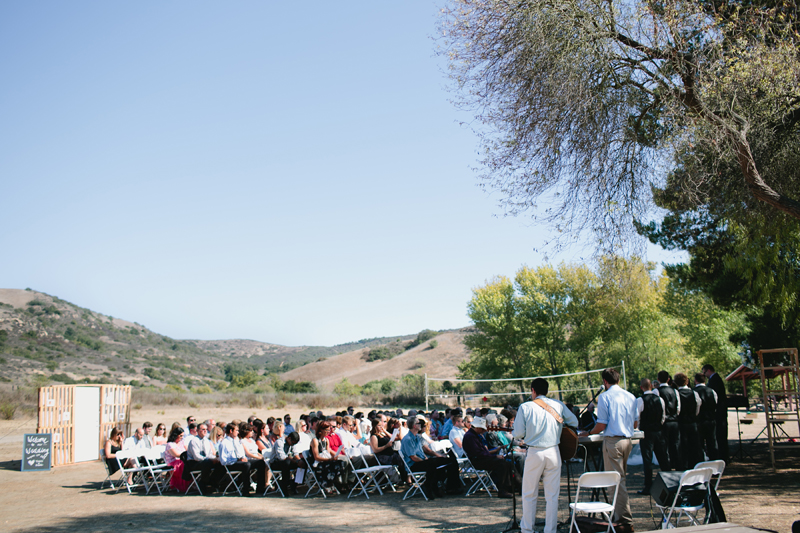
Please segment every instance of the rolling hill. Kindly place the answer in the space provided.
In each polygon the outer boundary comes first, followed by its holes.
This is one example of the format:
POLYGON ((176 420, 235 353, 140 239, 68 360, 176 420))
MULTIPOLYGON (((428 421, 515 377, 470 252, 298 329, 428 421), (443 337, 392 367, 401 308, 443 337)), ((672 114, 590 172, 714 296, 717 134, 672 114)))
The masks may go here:
POLYGON ((397 377, 406 373, 427 373, 432 376, 453 377, 458 363, 466 357, 462 331, 441 332, 436 338, 438 346, 432 350, 427 342, 401 353, 392 359, 366 362, 368 351, 386 346, 408 345, 417 335, 365 339, 332 347, 316 346, 290 347, 252 340, 178 340, 156 333, 137 323, 101 314, 50 295, 32 290, 0 289, 0 382, 39 385, 50 383, 112 383, 189 390, 206 387, 221 390, 227 387, 226 370, 234 364, 260 375, 279 372, 284 380, 311 381, 324 390, 329 390, 344 377, 357 384, 387 377, 397 377))

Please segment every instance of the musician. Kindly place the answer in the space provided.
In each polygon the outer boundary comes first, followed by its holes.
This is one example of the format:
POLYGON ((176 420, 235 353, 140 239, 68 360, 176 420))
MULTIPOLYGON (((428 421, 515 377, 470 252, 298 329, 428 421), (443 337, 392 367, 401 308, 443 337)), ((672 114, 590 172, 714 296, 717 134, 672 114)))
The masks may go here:
POLYGON ((694 377, 695 385, 695 391, 702 401, 697 423, 698 427, 700 442, 704 448, 710 460, 716 460, 720 458, 716 438, 716 423, 717 393, 712 389, 705 385, 706 377, 701 373, 696 373, 694 377))
POLYGON ((714 390, 717 394, 716 417, 716 429, 717 445, 719 453, 719 458, 723 460, 727 463, 729 461, 728 450, 728 422, 727 399, 725 387, 723 379, 715 372, 714 365, 707 364, 702 367, 702 372, 707 379, 707 386, 714 390))
POLYGON ((668 372, 662 370, 658 374, 658 380, 659 384, 658 391, 665 404, 665 420, 662 429, 662 437, 666 445, 668 458, 671 468, 677 468, 680 461, 680 430, 678 422, 678 417, 681 409, 680 398, 675 390, 669 384, 672 379, 668 372))
POLYGON ((665 418, 665 412, 664 401, 657 392, 652 390, 652 386, 649 378, 643 378, 640 383, 640 388, 644 394, 637 399, 637 409, 639 413, 639 427, 644 433, 644 437, 640 442, 644 471, 644 487, 638 494, 650 494, 653 476, 653 465, 652 461, 654 450, 661 471, 670 471, 670 465, 662 435, 662 429, 665 418))
POLYGON ((603 449, 604 469, 618 471, 621 477, 616 500, 614 519, 621 524, 615 529, 621 533, 628 533, 633 531, 632 515, 629 503, 626 483, 627 463, 632 447, 631 438, 638 422, 639 416, 636 399, 630 392, 624 390, 618 385, 620 375, 614 368, 607 368, 601 374, 605 390, 598 398, 597 422, 594 428, 588 433, 582 432, 583 436, 604 432, 603 449))
POLYGON ((558 518, 558 503, 562 460, 558 447, 563 424, 576 428, 578 424, 577 417, 561 402, 546 397, 550 387, 546 379, 538 378, 531 382, 531 401, 523 403, 518 410, 514 424, 513 438, 522 439, 528 447, 522 482, 522 515, 521 528, 522 533, 532 533, 536 515, 539 480, 543 481, 546 510, 546 516, 544 533, 556 533, 558 518))

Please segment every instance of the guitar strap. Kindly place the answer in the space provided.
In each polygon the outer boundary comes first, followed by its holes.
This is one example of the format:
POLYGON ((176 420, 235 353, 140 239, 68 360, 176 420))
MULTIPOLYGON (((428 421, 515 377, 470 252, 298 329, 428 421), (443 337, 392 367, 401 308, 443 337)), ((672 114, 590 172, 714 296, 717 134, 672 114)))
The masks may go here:
POLYGON ((558 423, 563 423, 563 418, 555 412, 556 411, 543 400, 538 398, 532 402, 541 407, 551 415, 553 416, 558 423))

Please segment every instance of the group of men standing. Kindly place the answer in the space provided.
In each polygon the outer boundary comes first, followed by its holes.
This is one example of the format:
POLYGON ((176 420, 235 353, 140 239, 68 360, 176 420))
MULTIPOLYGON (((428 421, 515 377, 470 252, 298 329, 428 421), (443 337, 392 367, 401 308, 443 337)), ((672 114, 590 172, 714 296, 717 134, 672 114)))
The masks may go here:
MULTIPOLYGON (((701 373, 695 375, 695 388, 689 388, 686 374, 677 374, 672 378, 664 371, 658 373, 658 386, 654 388, 649 378, 641 380, 642 397, 637 399, 619 386, 620 374, 611 367, 601 372, 605 391, 598 397, 595 426, 589 431, 580 432, 579 436, 603 433, 602 451, 605 470, 618 472, 621 477, 615 507, 614 518, 619 533, 633 533, 633 526, 626 481, 628 458, 631 452, 634 431, 638 425, 645 435, 641 442, 645 473, 645 489, 639 493, 649 493, 652 480, 652 457, 654 451, 662 470, 687 469, 702 461, 704 448, 710 459, 722 458, 727 461, 727 409, 724 385, 712 365, 705 365, 701 373)), ((562 459, 558 447, 563 425, 578 427, 578 420, 574 413, 561 402, 546 397, 549 387, 547 380, 536 378, 531 385, 531 401, 521 404, 514 424, 513 437, 524 441, 527 448, 522 484, 522 533, 532 533, 536 514, 539 480, 543 482, 546 509, 544 533, 556 533, 562 459)))
POLYGON ((653 457, 654 453, 661 471, 677 470, 681 471, 689 469, 705 459, 706 454, 710 460, 720 459, 728 461, 727 424, 727 400, 724 384, 712 365, 707 364, 693 378, 693 387, 689 387, 689 378, 686 374, 678 373, 671 377, 667 371, 659 371, 656 384, 644 377, 639 385, 644 394, 638 399, 639 427, 645 434, 640 444, 644 468, 644 487, 639 494, 649 494, 653 477, 653 457))

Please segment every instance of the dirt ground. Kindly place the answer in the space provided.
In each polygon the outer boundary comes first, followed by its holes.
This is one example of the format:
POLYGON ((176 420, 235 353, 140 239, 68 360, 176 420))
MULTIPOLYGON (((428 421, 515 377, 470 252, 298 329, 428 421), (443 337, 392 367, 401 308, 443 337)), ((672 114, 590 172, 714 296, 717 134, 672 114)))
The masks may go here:
MULTIPOLYGON (((447 531, 470 533, 499 532, 506 528, 511 514, 511 500, 489 499, 486 495, 445 497, 427 503, 418 496, 402 502, 402 493, 347 499, 341 496, 324 500, 320 497, 279 499, 273 496, 248 498, 173 494, 162 496, 98 490, 106 472, 100 461, 55 468, 48 472, 20 472, 23 433, 35 433, 36 420, 0 421, 0 530, 9 532, 142 531, 289 531, 305 532, 332 531, 430 532, 447 531)), ((766 441, 744 446, 744 452, 752 456, 736 457, 726 470, 720 488, 720 497, 729 522, 783 533, 791 531, 791 522, 800 519, 800 468, 795 449, 779 453, 779 473, 772 474, 766 441)), ((656 524, 649 497, 635 494, 642 486, 642 466, 630 466, 628 482, 636 532, 654 530, 656 524)), ((146 420, 168 423, 186 419, 186 408, 133 410, 132 423, 139 425, 146 420)), ((199 420, 208 417, 228 421, 234 418, 247 418, 252 410, 202 408, 191 411, 199 420)), ((564 473, 559 508, 559 533, 568 533, 567 477, 564 473)), ((763 427, 763 418, 757 418, 754 424, 742 427, 745 439, 754 437, 763 427)), ((731 454, 738 452, 735 412, 730 415, 731 454)), ((543 529, 544 504, 540 502, 536 530, 543 529)), ((283 413, 258 412, 261 417, 282 415, 283 413)), ((584 465, 573 465, 573 472, 577 477, 584 465)), ((288 409, 295 418, 300 410, 288 409)))

